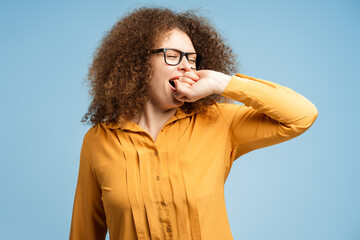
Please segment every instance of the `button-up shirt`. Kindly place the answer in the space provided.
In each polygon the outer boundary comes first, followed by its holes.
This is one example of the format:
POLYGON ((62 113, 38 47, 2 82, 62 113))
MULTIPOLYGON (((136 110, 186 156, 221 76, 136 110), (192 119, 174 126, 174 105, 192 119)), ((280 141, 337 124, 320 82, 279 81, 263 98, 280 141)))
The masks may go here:
POLYGON ((154 141, 149 134, 132 121, 125 124, 103 123, 93 126, 85 135, 81 151, 78 181, 75 196, 70 235, 71 240, 104 240, 108 229, 111 240, 153 239, 226 240, 232 238, 225 206, 224 185, 234 160, 250 151, 286 141, 299 135, 308 129, 317 118, 317 109, 311 102, 301 95, 288 88, 272 82, 237 74, 232 77, 222 95, 245 104, 218 103, 211 106, 206 112, 187 114, 178 109, 175 115, 167 121, 154 141))

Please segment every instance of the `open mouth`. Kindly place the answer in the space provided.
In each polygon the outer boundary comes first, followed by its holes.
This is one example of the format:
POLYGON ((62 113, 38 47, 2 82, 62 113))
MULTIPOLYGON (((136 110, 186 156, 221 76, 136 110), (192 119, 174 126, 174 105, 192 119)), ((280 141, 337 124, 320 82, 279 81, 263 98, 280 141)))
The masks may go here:
POLYGON ((171 86, 171 88, 175 93, 176 91, 176 86, 174 81, 179 79, 181 76, 181 75, 177 76, 176 76, 170 79, 169 82, 171 86))
POLYGON ((170 78, 169 82, 171 86, 171 88, 175 93, 176 91, 175 84, 174 80, 178 79, 178 77, 176 77, 171 79, 170 78))
POLYGON ((170 85, 174 88, 175 88, 175 85, 174 80, 169 80, 170 85))

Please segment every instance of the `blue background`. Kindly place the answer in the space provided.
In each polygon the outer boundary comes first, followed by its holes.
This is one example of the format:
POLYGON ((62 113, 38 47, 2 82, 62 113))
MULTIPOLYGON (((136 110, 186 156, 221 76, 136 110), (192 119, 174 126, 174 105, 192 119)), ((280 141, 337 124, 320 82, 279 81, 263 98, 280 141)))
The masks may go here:
POLYGON ((106 31, 126 12, 140 6, 164 6, 179 10, 202 7, 202 12, 211 19, 214 24, 238 55, 241 72, 248 75, 273 81, 291 88, 305 96, 317 106, 319 113, 317 121, 306 133, 288 142, 249 153, 236 161, 225 187, 228 215, 234 238, 245 240, 314 240, 351 240, 360 239, 360 201, 359 120, 359 92, 360 0, 318 1, 301 0, 293 1, 227 1, 159 1, 155 4, 148 1, 87 1, 1 1, 0 6, 0 107, 1 111, 0 166, 1 195, 0 202, 0 239, 68 239, 72 209, 78 171, 79 155, 83 136, 89 127, 81 124, 80 119, 87 109, 90 100, 87 93, 87 86, 83 82, 94 51, 106 31))

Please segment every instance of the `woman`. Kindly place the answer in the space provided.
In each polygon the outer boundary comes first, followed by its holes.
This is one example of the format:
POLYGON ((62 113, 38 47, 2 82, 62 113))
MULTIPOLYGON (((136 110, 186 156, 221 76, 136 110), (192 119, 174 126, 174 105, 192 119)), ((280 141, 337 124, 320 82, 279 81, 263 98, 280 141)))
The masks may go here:
POLYGON ((93 99, 84 120, 88 120, 94 125, 85 135, 80 158, 80 165, 71 226, 70 239, 104 239, 108 228, 111 240, 130 239, 232 239, 226 212, 224 196, 224 184, 234 160, 249 151, 286 141, 299 135, 308 129, 317 118, 317 109, 310 101, 290 89, 271 82, 250 77, 241 74, 231 75, 236 69, 236 62, 231 50, 205 20, 190 12, 176 13, 166 9, 143 8, 135 11, 119 21, 105 37, 97 51, 89 73, 93 99), (245 103, 240 105, 228 103, 230 99, 245 103))

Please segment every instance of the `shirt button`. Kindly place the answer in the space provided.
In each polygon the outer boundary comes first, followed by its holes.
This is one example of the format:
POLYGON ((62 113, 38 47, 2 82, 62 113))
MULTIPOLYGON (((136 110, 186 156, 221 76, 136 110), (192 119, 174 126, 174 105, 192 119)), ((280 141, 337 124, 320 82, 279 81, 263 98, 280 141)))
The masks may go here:
POLYGON ((172 230, 171 226, 167 226, 166 231, 168 232, 172 232, 172 230))
POLYGON ((154 153, 155 157, 156 156, 158 155, 158 151, 155 150, 154 153))
POLYGON ((156 176, 156 180, 159 180, 161 178, 158 176, 156 176))
POLYGON ((167 204, 163 201, 161 201, 161 205, 164 206, 167 204))

